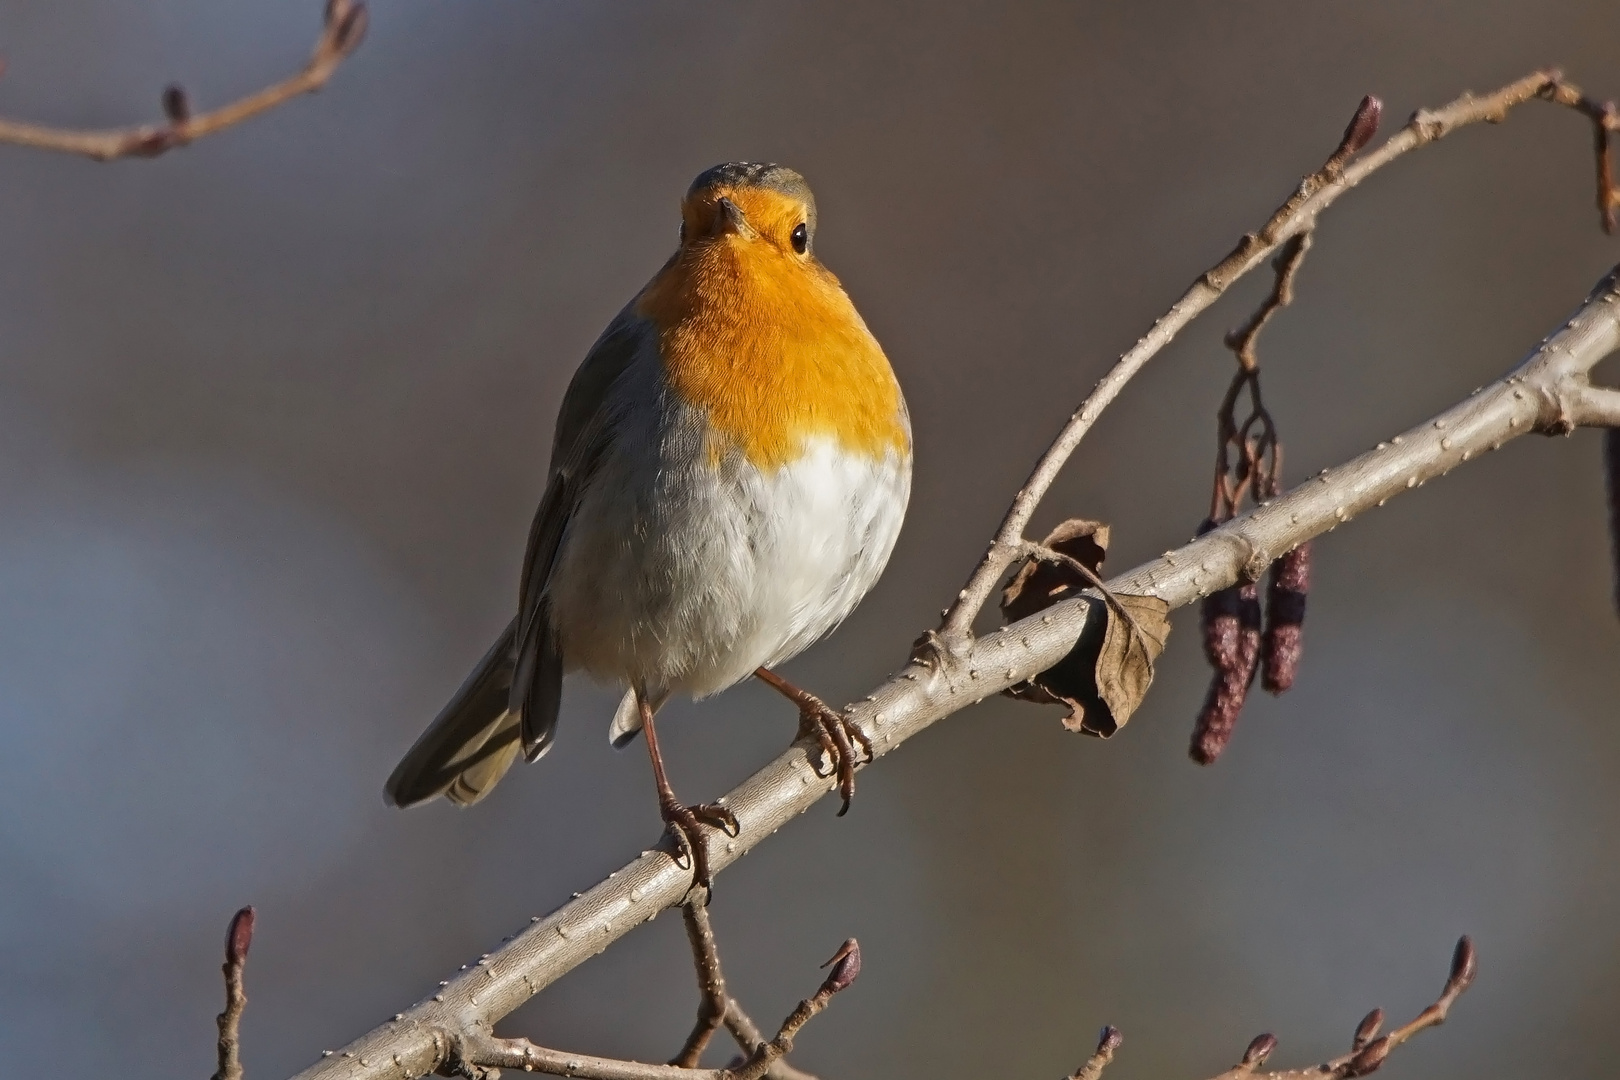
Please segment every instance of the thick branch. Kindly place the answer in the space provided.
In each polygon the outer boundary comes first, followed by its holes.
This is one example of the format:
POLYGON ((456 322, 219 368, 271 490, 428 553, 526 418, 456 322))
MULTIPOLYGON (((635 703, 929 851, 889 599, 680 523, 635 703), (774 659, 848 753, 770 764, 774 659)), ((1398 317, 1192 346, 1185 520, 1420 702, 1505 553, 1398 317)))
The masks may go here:
MULTIPOLYGON (((1617 267, 1566 323, 1513 370, 1452 408, 1181 548, 1107 582, 1113 592, 1156 594, 1175 608, 1260 571, 1277 555, 1526 432, 1565 433, 1612 393, 1595 391, 1586 380, 1593 365, 1620 346, 1620 274, 1617 267)), ((423 1076, 444 1063, 443 1031, 488 1035, 495 1021, 662 909, 680 904, 691 887, 691 872, 675 865, 667 837, 659 849, 644 854, 583 895, 531 925, 482 963, 451 980, 443 990, 300 1074, 299 1080, 365 1080, 423 1076)), ((1082 596, 1056 605, 925 664, 917 660, 849 708, 852 721, 869 734, 879 757, 941 719, 1056 664, 1078 640, 1096 601, 1082 596)), ((796 744, 725 797, 742 827, 737 838, 716 838, 710 866, 718 873, 832 790, 835 780, 817 775, 805 746, 796 744)))
POLYGON ((1481 97, 1469 93, 1438 109, 1417 111, 1404 128, 1366 156, 1349 160, 1371 135, 1379 107, 1375 98, 1364 98, 1339 147, 1321 169, 1305 178, 1295 193, 1275 211, 1258 232, 1247 234, 1227 257, 1203 274, 1098 383, 1036 465, 1014 499, 989 548, 943 619, 941 634, 947 647, 957 647, 970 631, 973 620, 986 603, 997 582, 1019 557, 1018 545, 1036 508, 1082 439, 1131 378, 1232 285, 1292 239, 1312 231, 1320 214, 1369 175, 1411 150, 1437 140, 1459 128, 1484 121, 1500 122, 1513 107, 1539 97, 1579 110, 1593 120, 1598 136, 1600 198, 1607 226, 1615 198, 1608 163, 1607 124, 1615 110, 1594 104, 1552 70, 1535 73, 1481 97))
POLYGON ((238 124, 301 95, 321 89, 345 59, 360 45, 367 25, 367 9, 357 0, 328 0, 323 29, 310 58, 302 70, 280 82, 220 108, 192 115, 184 91, 173 85, 163 93, 162 103, 169 122, 161 126, 150 125, 99 131, 77 131, 0 119, 0 142, 87 156, 102 161, 125 157, 152 157, 238 124))

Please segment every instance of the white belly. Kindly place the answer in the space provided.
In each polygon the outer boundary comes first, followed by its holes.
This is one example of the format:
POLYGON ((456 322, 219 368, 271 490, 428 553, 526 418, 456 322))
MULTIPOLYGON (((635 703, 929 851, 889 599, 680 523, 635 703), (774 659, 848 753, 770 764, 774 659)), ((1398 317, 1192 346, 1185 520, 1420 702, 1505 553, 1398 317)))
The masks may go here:
POLYGON ((880 576, 900 530, 910 486, 910 460, 893 453, 877 460, 843 451, 832 440, 814 439, 794 464, 764 473, 735 454, 715 465, 700 451, 671 456, 667 438, 659 447, 628 448, 601 462, 564 535, 550 587, 553 617, 566 667, 583 669, 599 680, 639 686, 655 697, 673 691, 704 697, 740 681, 761 665, 774 666, 804 649, 846 617, 880 576))

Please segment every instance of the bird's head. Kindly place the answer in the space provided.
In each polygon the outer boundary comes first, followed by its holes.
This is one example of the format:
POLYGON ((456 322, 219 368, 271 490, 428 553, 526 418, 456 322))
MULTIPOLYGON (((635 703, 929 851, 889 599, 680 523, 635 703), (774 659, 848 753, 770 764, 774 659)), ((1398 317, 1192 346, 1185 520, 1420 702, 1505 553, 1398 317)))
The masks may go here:
POLYGON ((726 163, 707 170, 695 178, 682 203, 681 248, 695 250, 721 243, 741 244, 760 251, 772 250, 798 260, 811 261, 816 223, 816 206, 808 185, 800 174, 783 166, 766 163, 726 163))

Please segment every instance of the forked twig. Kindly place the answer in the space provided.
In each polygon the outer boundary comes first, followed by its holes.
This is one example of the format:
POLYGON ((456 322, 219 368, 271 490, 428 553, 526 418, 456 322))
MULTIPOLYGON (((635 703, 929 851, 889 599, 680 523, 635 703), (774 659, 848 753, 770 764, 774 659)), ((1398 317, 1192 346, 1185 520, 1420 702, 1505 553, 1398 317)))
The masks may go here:
MULTIPOLYGON (((1251 1040, 1239 1063, 1212 1080, 1344 1080, 1368 1075, 1379 1068, 1392 1051, 1420 1032, 1443 1023, 1456 999, 1470 987, 1476 972, 1476 955, 1470 939, 1465 936, 1456 944, 1448 977, 1440 996, 1409 1023, 1383 1036, 1378 1035, 1385 1014, 1376 1008, 1364 1017, 1353 1034, 1351 1051, 1326 1062, 1294 1070, 1259 1072, 1279 1044, 1275 1036, 1267 1032, 1251 1040)), ((1117 1029, 1105 1026, 1094 1055, 1068 1080, 1097 1080, 1123 1041, 1117 1029)))
POLYGON ((984 556, 945 613, 933 644, 959 652, 971 636, 972 623, 1000 579, 1019 557, 1019 544, 1035 510, 1082 439, 1134 375, 1196 317, 1216 302, 1232 285, 1293 238, 1314 228, 1320 214, 1369 176, 1402 155, 1468 125, 1502 121, 1510 110, 1530 100, 1543 99, 1580 111, 1596 124, 1600 199, 1606 228, 1612 228, 1615 208, 1620 205, 1607 152, 1615 121, 1615 108, 1587 98, 1555 70, 1538 71, 1481 97, 1468 93, 1435 110, 1418 110, 1401 130, 1368 154, 1356 156, 1371 137, 1379 109, 1376 98, 1364 98, 1333 155, 1308 177, 1256 232, 1246 234, 1229 255, 1199 276, 1162 317, 1110 369, 1060 431, 1015 496, 984 556))
POLYGON ((797 1033, 860 975, 861 957, 858 942, 849 938, 824 966, 832 969, 813 996, 803 1000, 783 1021, 774 1037, 760 1043, 744 1061, 731 1068, 714 1070, 655 1064, 567 1053, 543 1047, 524 1039, 502 1039, 480 1034, 458 1033, 439 1029, 432 1032, 439 1073, 474 1080, 492 1080, 492 1070, 509 1068, 588 1080, 762 1080, 792 1047, 797 1033))
POLYGON ((168 123, 97 131, 72 130, 0 119, 0 142, 85 156, 102 161, 126 157, 153 157, 238 124, 304 94, 321 89, 344 61, 357 49, 364 36, 368 19, 367 9, 360 0, 329 0, 326 6, 322 32, 305 67, 287 79, 214 110, 193 114, 185 90, 174 84, 165 89, 160 100, 168 123))

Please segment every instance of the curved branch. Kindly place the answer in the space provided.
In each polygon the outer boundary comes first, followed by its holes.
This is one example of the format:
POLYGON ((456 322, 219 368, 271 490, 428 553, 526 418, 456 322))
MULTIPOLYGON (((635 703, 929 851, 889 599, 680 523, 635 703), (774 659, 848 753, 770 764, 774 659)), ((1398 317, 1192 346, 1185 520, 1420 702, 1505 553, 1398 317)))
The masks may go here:
MULTIPOLYGON (((1591 368, 1620 346, 1620 271, 1617 266, 1563 325, 1508 374, 1435 417, 1166 555, 1107 582, 1112 592, 1156 595, 1175 608, 1262 571, 1277 555, 1526 432, 1560 434, 1600 413, 1615 391, 1594 389, 1588 380, 1591 368)), ((678 867, 668 838, 581 896, 544 917, 426 1000, 299 1074, 297 1080, 397 1080, 422 1076, 445 1065, 444 1032, 489 1036, 496 1020, 663 909, 681 904, 692 886, 691 870, 678 867)), ((879 757, 937 721, 1056 664, 1070 651, 1101 602, 1081 595, 926 662, 916 660, 848 710, 852 721, 868 734, 879 757)), ((721 871, 831 791, 836 780, 818 775, 811 760, 815 748, 796 744, 725 796, 742 826, 738 837, 717 839, 710 868, 721 871)))
POLYGON ((1482 97, 1467 93, 1439 109, 1416 111, 1403 129, 1363 158, 1350 159, 1372 136, 1381 106, 1376 98, 1364 98, 1335 152, 1321 168, 1304 179, 1295 193, 1276 210, 1258 232, 1246 234, 1232 252, 1198 279, 1111 368, 1065 425, 1017 493, 990 546, 943 618, 940 634, 946 647, 957 648, 969 636, 973 619, 984 606, 999 579, 1019 557, 1018 545, 1036 508, 1086 434, 1131 378, 1168 344, 1180 330, 1219 299, 1231 285, 1288 242, 1313 230, 1320 214, 1373 173, 1409 151, 1435 141, 1457 129, 1481 122, 1501 122, 1511 108, 1538 97, 1579 111, 1592 121, 1596 135, 1600 203, 1605 227, 1612 229, 1612 218, 1620 197, 1615 193, 1609 159, 1609 134, 1619 122, 1614 106, 1597 104, 1551 70, 1533 73, 1482 97))
POLYGON ((217 109, 192 115, 185 92, 177 85, 166 88, 161 100, 169 122, 161 126, 149 125, 98 131, 81 131, 42 126, 0 118, 0 142, 85 156, 102 161, 126 157, 153 157, 211 135, 277 107, 291 99, 323 88, 344 60, 357 49, 366 31, 368 12, 361 0, 329 0, 326 6, 322 33, 305 67, 287 79, 217 109))

